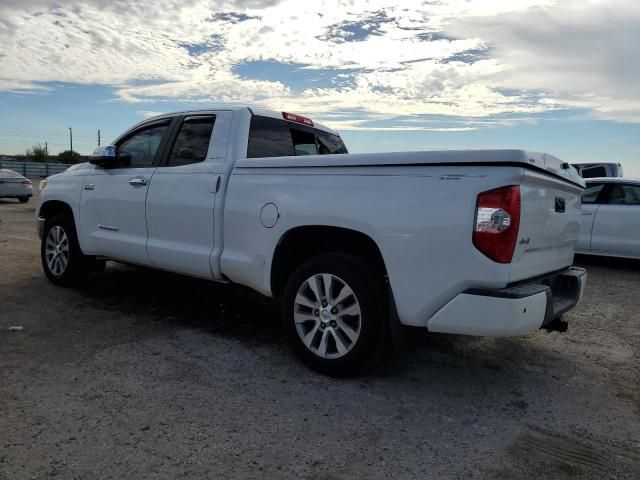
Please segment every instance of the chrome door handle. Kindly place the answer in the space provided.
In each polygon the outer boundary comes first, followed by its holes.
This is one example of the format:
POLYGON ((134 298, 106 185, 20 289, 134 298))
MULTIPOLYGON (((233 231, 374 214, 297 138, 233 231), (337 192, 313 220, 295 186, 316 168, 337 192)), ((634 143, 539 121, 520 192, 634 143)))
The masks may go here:
POLYGON ((134 177, 129 180, 129 184, 133 186, 144 186, 148 184, 148 182, 146 178, 138 177, 134 177))

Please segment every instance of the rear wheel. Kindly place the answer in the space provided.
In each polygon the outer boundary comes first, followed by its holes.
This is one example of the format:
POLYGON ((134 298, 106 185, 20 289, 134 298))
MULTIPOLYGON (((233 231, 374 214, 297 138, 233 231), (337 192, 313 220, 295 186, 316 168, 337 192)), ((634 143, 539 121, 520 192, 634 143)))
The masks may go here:
POLYGON ((338 376, 350 375, 362 369, 373 357, 378 346, 383 324, 384 300, 381 281, 368 268, 366 263, 354 257, 341 254, 324 254, 313 258, 298 268, 290 278, 285 289, 283 315, 285 333, 292 347, 305 364, 321 373, 338 376))
POLYGON ((41 247, 41 256, 43 268, 46 275, 51 282, 58 285, 69 286, 77 283, 86 277, 95 267, 96 262, 94 258, 82 254, 78 242, 73 218, 67 214, 59 214, 46 220, 43 232, 41 247))
POLYGON ((27 203, 29 200, 29 196, 19 196, 18 199, 20 203, 27 203))

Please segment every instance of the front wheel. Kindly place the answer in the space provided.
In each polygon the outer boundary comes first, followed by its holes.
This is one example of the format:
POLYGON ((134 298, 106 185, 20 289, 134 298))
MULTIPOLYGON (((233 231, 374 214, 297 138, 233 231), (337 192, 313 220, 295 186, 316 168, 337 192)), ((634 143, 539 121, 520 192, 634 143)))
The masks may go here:
POLYGON ((80 249, 75 229, 75 224, 72 217, 67 214, 60 214, 46 220, 44 227, 41 246, 41 256, 43 268, 46 275, 51 282, 58 285, 69 286, 77 283, 86 277, 92 269, 92 264, 96 261, 91 257, 85 256, 80 249))
POLYGON ((298 268, 289 279, 284 294, 283 319, 285 332, 291 346, 305 364, 321 373, 338 376, 350 375, 357 372, 371 360, 379 344, 385 310, 382 283, 361 259, 341 254, 323 254, 313 258, 298 268))

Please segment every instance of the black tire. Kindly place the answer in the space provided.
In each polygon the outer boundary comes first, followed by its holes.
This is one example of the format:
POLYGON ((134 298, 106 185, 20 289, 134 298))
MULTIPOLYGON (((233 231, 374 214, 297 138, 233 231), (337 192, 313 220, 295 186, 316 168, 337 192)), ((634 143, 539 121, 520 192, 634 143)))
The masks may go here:
MULTIPOLYGON (((381 344, 384 322, 387 317, 386 300, 382 278, 370 269, 364 261, 349 255, 332 253, 319 255, 310 259, 294 271, 287 282, 283 297, 283 328, 288 341, 301 360, 310 368, 320 373, 333 376, 350 376, 360 371, 371 362, 381 344), (306 291, 307 298, 316 298, 309 288, 308 280, 319 274, 331 274, 338 282, 338 290, 341 281, 350 288, 355 296, 353 302, 358 304, 361 313, 358 317, 359 333, 357 339, 349 344, 347 353, 335 358, 321 357, 319 344, 324 340, 324 329, 329 329, 329 323, 318 325, 322 312, 318 315, 315 309, 302 307, 295 302, 299 291, 306 291), (307 322, 312 325, 301 327, 302 323, 296 323, 295 313, 303 311, 302 316, 315 315, 307 322), (315 340, 308 348, 301 338, 307 333, 311 334, 316 341, 320 337, 317 348, 313 351, 315 340), (312 332, 317 324, 317 332, 312 332)), ((341 333, 340 326, 334 321, 331 326, 336 327, 326 334, 332 337, 335 355, 340 355, 337 348, 337 340, 338 336, 347 341, 351 339, 341 333)), ((347 317, 340 317, 340 311, 345 303, 337 303, 335 309, 338 313, 333 317, 344 322, 347 317)), ((325 348, 325 355, 330 349, 325 348)), ((341 341, 343 348, 346 343, 341 341)), ((338 298, 338 293, 332 297, 338 298)), ((353 321, 354 317, 348 320, 353 321)))
POLYGON ((47 219, 44 226, 41 247, 41 257, 43 269, 47 277, 52 283, 62 286, 69 286, 76 285, 87 278, 90 272, 95 270, 96 264, 94 257, 87 256, 83 254, 79 246, 74 221, 72 216, 68 214, 60 214, 47 219), (47 258, 47 242, 50 233, 56 226, 63 231, 66 236, 68 243, 68 257, 66 265, 61 272, 54 272, 50 267, 47 258))
POLYGON ((20 196, 22 197, 17 197, 20 203, 26 203, 28 202, 30 197, 28 196, 20 196))

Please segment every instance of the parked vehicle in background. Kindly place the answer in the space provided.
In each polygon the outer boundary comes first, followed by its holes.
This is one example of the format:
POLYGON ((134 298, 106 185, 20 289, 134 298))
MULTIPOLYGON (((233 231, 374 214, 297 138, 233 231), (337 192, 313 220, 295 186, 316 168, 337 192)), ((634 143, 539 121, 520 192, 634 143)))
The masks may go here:
POLYGON ((22 203, 26 203, 32 195, 32 182, 28 179, 14 171, 5 169, 0 169, 0 198, 16 198, 22 203))
POLYGON ((616 177, 623 177, 623 166, 619 163, 580 163, 571 165, 577 169, 579 174, 584 178, 616 177))
POLYGON ((49 178, 36 208, 42 239, 41 250, 43 269, 53 283, 67 285, 77 282, 93 269, 103 268, 105 259, 142 265, 217 281, 241 284, 282 302, 284 329, 295 352, 311 367, 328 374, 348 374, 368 361, 393 323, 423 327, 435 332, 477 335, 514 335, 541 328, 565 329, 559 317, 578 303, 586 278, 584 270, 571 267, 580 223, 580 197, 585 183, 569 165, 550 155, 514 150, 349 154, 338 133, 301 115, 262 111, 246 107, 223 108, 168 114, 143 121, 97 152, 89 164, 77 165, 49 178))
POLYGON ((587 187, 582 196, 582 211, 580 235, 576 248, 577 253, 611 256, 640 259, 640 179, 624 178, 608 178, 592 178, 586 182, 587 187))

